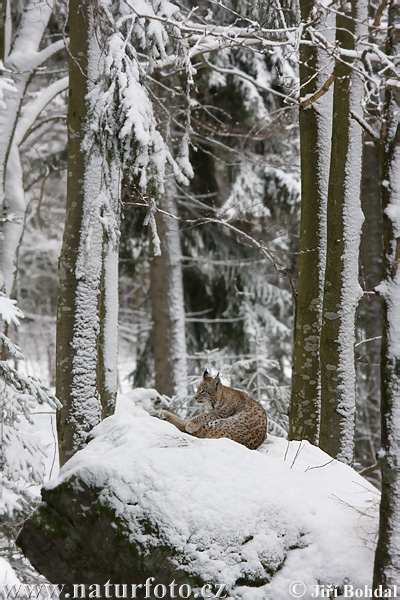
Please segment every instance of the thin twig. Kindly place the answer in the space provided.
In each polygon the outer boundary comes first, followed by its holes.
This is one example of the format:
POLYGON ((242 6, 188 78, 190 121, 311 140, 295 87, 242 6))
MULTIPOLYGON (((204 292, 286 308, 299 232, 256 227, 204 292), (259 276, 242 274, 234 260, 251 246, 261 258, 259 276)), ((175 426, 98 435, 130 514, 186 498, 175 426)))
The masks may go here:
POLYGON ((304 445, 302 445, 302 441, 300 441, 299 444, 296 454, 291 465, 290 469, 292 469, 300 453, 304 447, 304 445))
POLYGON ((331 460, 321 465, 314 466, 312 467, 308 466, 305 470, 305 472, 309 471, 309 470, 322 468, 332 463, 336 459, 331 459, 331 460))
POLYGON ((365 477, 380 469, 381 467, 380 463, 377 463, 373 465, 368 467, 359 473, 361 475, 365 477))

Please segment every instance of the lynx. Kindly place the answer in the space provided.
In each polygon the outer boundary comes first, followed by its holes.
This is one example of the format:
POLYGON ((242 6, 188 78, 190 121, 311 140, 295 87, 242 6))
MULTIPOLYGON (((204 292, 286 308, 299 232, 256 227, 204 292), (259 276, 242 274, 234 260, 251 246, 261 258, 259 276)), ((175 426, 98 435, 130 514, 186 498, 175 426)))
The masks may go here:
POLYGON ((256 449, 262 444, 266 437, 267 423, 267 417, 263 407, 244 392, 222 385, 219 375, 213 378, 206 370, 203 374, 203 380, 198 389, 195 397, 199 404, 205 404, 209 412, 195 417, 188 421, 183 420, 167 410, 162 411, 166 420, 176 426, 180 431, 188 433, 199 438, 228 438, 241 444, 250 449, 256 449))

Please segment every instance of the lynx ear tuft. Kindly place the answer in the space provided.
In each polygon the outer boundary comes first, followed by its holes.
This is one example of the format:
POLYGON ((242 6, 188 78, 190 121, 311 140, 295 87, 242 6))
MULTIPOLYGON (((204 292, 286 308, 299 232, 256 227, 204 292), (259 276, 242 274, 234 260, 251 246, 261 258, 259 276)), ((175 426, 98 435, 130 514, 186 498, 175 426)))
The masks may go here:
POLYGON ((211 376, 207 368, 206 368, 204 372, 203 373, 203 379, 207 379, 211 377, 211 376))

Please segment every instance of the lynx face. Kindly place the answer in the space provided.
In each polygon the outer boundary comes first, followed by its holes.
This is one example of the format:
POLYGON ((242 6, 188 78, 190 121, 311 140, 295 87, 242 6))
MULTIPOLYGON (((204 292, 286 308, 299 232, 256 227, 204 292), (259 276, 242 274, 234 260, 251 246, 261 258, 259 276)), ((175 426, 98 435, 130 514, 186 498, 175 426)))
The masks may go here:
POLYGON ((198 389, 195 398, 199 404, 205 404, 209 410, 211 410, 217 407, 219 403, 220 398, 222 391, 222 386, 219 375, 213 378, 210 375, 206 369, 203 374, 203 380, 198 389))

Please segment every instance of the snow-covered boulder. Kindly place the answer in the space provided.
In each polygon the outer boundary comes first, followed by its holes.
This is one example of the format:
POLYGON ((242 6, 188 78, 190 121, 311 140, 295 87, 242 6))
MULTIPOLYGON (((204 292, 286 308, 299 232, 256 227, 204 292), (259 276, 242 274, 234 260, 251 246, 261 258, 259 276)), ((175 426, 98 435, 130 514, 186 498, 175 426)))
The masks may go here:
POLYGON ((371 583, 379 498, 377 490, 351 468, 332 460, 320 450, 306 442, 289 442, 271 436, 257 452, 229 440, 201 440, 180 432, 174 426, 152 417, 139 417, 123 412, 107 419, 94 429, 90 443, 67 462, 59 476, 42 490, 43 504, 25 525, 18 542, 34 566, 54 583, 143 583, 149 577, 155 577, 154 584, 185 583, 195 586, 210 583, 224 584, 233 598, 287 600, 290 583, 301 580, 312 591, 315 584, 364 586, 371 583))

